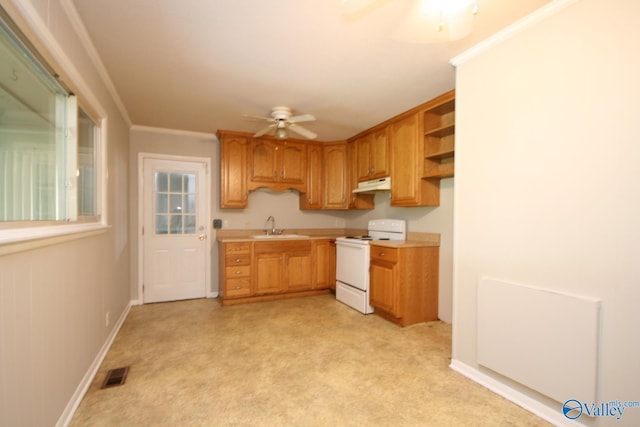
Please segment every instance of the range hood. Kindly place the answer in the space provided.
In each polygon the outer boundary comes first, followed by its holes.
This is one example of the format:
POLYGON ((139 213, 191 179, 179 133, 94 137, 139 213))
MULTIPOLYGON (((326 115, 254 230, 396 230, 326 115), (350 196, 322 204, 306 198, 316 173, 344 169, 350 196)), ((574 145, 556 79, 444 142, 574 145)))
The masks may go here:
POLYGON ((384 178, 382 178, 361 182, 359 182, 357 188, 353 190, 353 193, 376 192, 379 191, 390 191, 390 184, 391 180, 389 176, 384 178))

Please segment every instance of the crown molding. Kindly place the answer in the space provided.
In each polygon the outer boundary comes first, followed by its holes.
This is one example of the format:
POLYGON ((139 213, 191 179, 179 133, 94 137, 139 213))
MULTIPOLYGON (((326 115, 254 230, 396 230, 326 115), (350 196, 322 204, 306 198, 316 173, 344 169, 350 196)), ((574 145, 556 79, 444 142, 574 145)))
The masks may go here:
POLYGON ((133 125, 127 110, 112 81, 95 47, 87 30, 71 0, 60 0, 60 3, 72 26, 81 43, 85 49, 118 109, 129 128, 133 125))
POLYGON ((143 132, 164 134, 171 135, 186 136, 207 139, 212 139, 217 141, 217 136, 213 133, 209 133, 192 131, 163 128, 148 126, 134 125, 130 127, 130 131, 136 131, 143 132))
POLYGON ((473 58, 496 45, 515 36, 523 31, 552 16, 564 9, 581 0, 554 0, 503 29, 469 49, 451 59, 449 63, 456 67, 473 58))

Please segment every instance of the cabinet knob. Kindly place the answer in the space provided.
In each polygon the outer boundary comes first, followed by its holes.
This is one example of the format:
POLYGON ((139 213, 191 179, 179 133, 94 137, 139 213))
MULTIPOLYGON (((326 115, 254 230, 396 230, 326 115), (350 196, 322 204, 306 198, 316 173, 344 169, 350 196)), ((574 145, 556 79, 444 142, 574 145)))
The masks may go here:
POLYGON ((241 261, 241 259, 237 258, 233 261, 236 263, 242 262, 241 261))
POLYGON ((385 256, 385 253, 383 252, 381 252, 377 255, 383 257, 385 256))
POLYGON ((237 290, 242 289, 242 287, 238 285, 237 287, 236 285, 234 289, 237 290))
POLYGON ((240 271, 235 271, 234 274, 239 275, 243 273, 240 271))

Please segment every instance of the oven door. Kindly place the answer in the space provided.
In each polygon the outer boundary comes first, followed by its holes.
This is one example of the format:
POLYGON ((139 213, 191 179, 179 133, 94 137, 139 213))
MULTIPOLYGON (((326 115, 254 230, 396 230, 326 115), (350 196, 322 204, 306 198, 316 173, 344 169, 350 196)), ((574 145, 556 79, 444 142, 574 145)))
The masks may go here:
POLYGON ((370 250, 368 244, 354 243, 336 240, 336 280, 353 287, 364 291, 368 290, 369 282, 369 258, 370 250))

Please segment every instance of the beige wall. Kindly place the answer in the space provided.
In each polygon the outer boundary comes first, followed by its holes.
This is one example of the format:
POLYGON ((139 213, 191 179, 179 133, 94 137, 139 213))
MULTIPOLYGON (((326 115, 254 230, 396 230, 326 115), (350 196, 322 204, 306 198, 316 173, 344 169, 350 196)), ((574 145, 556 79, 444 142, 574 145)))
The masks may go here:
MULTIPOLYGON (((456 184, 454 215, 454 362, 463 363, 511 389, 529 395, 552 412, 561 415, 560 404, 482 368, 477 365, 476 299, 478 279, 483 276, 602 299, 598 394, 601 401, 640 399, 640 342, 637 327, 640 323, 640 262, 640 169, 640 121, 638 117, 640 62, 638 54, 640 3, 632 1, 581 0, 502 42, 464 61, 457 67, 456 184)), ((582 417, 580 421, 590 425, 640 425, 640 408, 630 408, 621 421, 582 417)))
POLYGON ((45 24, 41 28, 52 40, 41 42, 20 17, 19 10, 11 0, 1 0, 2 5, 21 25, 38 46, 48 46, 55 42, 84 81, 81 85, 71 77, 67 65, 56 69, 74 89, 82 102, 89 95, 82 89, 88 87, 94 100, 99 103, 107 118, 107 165, 109 172, 107 194, 109 230, 101 234, 0 256, 0 426, 54 426, 118 321, 130 301, 128 215, 128 125, 120 114, 68 20, 58 1, 21 2, 23 6, 33 7, 35 12, 27 21, 32 23, 34 17, 45 24), (110 319, 106 325, 107 312, 110 319))

